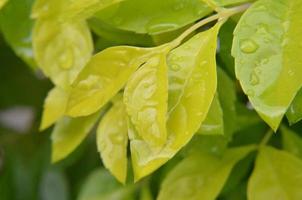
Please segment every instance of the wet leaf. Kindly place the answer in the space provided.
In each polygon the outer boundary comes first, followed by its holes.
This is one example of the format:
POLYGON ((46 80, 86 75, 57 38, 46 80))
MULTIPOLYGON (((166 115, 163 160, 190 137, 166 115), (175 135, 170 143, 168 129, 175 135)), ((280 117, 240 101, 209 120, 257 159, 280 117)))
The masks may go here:
POLYGON ((56 124, 53 131, 51 136, 52 144, 52 162, 56 162, 64 158, 68 155, 82 142, 93 127, 97 120, 100 114, 99 113, 95 113, 95 114, 85 117, 74 118, 66 117, 61 118, 56 124))
POLYGON ((224 134, 223 125, 223 113, 217 94, 215 95, 210 108, 206 117, 202 124, 197 133, 199 134, 206 135, 222 135, 224 134))
POLYGON ((283 149, 293 154, 302 159, 302 138, 298 136, 298 134, 288 128, 287 128, 283 126, 282 128, 281 126, 282 140, 283 149))
POLYGON ((127 174, 127 154, 128 134, 127 119, 125 107, 122 99, 120 99, 115 101, 113 106, 105 115, 102 119, 97 129, 97 146, 102 158, 102 160, 105 166, 121 183, 125 183, 127 174))
POLYGON ((167 123, 168 129, 167 141, 164 147, 160 148, 156 148, 151 146, 141 138, 134 126, 130 126, 129 134, 131 151, 135 180, 137 180, 149 174, 165 163, 177 153, 183 146, 187 144, 198 129, 205 118, 215 93, 216 89, 216 67, 215 58, 217 33, 219 29, 220 25, 216 26, 195 36, 184 44, 170 52, 168 56, 169 92, 168 108, 169 116, 167 123), (180 65, 176 68, 174 64, 180 65))
POLYGON ((302 14, 301 10, 302 6, 302 2, 299 0, 285 1, 287 0, 261 0, 253 4, 243 15, 236 28, 234 37, 232 53, 235 58, 236 66, 236 75, 239 80, 244 91, 248 96, 253 106, 262 118, 275 130, 277 129, 283 116, 284 115, 302 84, 301 78, 302 74, 301 66, 302 62, 302 57, 298 55, 301 48, 299 41, 299 37, 302 33, 302 27, 300 24, 302 14))
POLYGON ((159 53, 148 59, 144 65, 135 72, 127 84, 124 93, 124 101, 131 120, 140 138, 151 147, 157 148, 162 147, 165 143, 167 138, 166 123, 167 104, 168 94, 168 84, 167 71, 166 52, 159 53))
POLYGON ((294 156, 286 152, 270 147, 263 147, 260 151, 256 161, 256 165, 248 184, 248 199, 251 200, 282 199, 298 200, 302 199, 301 186, 302 188, 302 161, 294 156))
POLYGON ((235 164, 246 156, 250 152, 255 149, 253 146, 247 146, 245 147, 233 148, 226 151, 222 157, 213 156, 213 155, 205 153, 197 153, 190 156, 186 158, 177 165, 168 175, 162 184, 158 200, 164 200, 168 199, 179 200, 187 199, 194 200, 214 200, 218 195, 226 181, 231 171, 235 164))
POLYGON ((300 89, 298 93, 296 95, 288 109, 286 115, 288 120, 291 125, 296 123, 302 119, 302 89, 300 89))
POLYGON ((47 76, 57 85, 63 88, 67 88, 74 80, 90 58, 93 50, 92 38, 88 26, 85 21, 69 23, 60 22, 55 20, 44 19, 40 19, 35 22, 33 37, 33 43, 35 58, 38 65, 47 76))
MULTIPOLYGON (((33 57, 32 40, 31 31, 32 33, 33 22, 30 18, 31 7, 33 3, 33 0, 10 0, 6 6, 1 10, 0 15, 0 24, 1 30, 5 39, 18 56, 24 60, 27 64, 34 68, 36 67, 36 65, 33 57), (22 24, 18 25, 21 20, 22 24)), ((1 2, 0 5, 1 8, 1 2)))
POLYGON ((47 128, 57 121, 57 120, 63 116, 65 111, 68 99, 68 92, 58 87, 54 87, 48 94, 46 98, 44 103, 44 107, 41 124, 40 126, 40 130, 43 130, 47 128))
POLYGON ((140 65, 144 63, 148 56, 146 55, 153 51, 150 49, 141 48, 125 46, 120 46, 116 47, 113 47, 106 49, 92 57, 91 59, 78 76, 74 83, 73 82, 67 109, 67 114, 71 116, 85 116, 93 113, 97 111, 105 104, 121 89, 122 89, 130 77, 140 65))

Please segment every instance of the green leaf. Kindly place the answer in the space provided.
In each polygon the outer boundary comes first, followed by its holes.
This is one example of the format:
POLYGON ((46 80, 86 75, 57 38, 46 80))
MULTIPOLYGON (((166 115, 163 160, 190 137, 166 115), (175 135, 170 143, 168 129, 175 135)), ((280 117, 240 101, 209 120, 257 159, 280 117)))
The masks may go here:
POLYGON ((113 6, 103 10, 98 15, 103 21, 111 25, 120 29, 125 30, 132 31, 138 33, 143 33, 156 34, 160 33, 174 30, 180 28, 193 22, 205 16, 211 12, 211 9, 204 3, 200 0, 193 0, 189 1, 181 0, 167 0, 163 1, 157 0, 148 1, 134 0, 128 0, 120 3, 119 5, 113 6))
POLYGON ((40 130, 43 130, 47 128, 57 121, 60 117, 61 118, 64 114, 68 99, 68 92, 58 87, 54 87, 48 94, 45 100, 41 124, 40 126, 40 130))
POLYGON ((235 58, 236 66, 236 75, 239 80, 244 91, 248 96, 252 104, 261 117, 269 124, 272 129, 277 130, 281 120, 302 84, 301 78, 302 76, 302 57, 298 55, 301 48, 301 43, 299 37, 302 33, 302 27, 300 25, 302 14, 302 2, 299 0, 293 0, 289 1, 283 0, 260 0, 253 4, 243 15, 236 28, 234 37, 232 53, 235 58))
POLYGON ((64 23, 59 21, 46 19, 38 19, 35 24, 33 34, 33 44, 35 57, 38 65, 49 78, 57 85, 63 88, 66 88, 74 81, 78 74, 88 61, 90 59, 93 49, 92 39, 88 26, 85 21, 81 21, 69 23, 64 23))
POLYGON ((113 106, 105 115, 102 119, 97 129, 97 146, 102 158, 104 164, 109 170, 121 183, 125 183, 127 174, 127 151, 128 137, 127 116, 125 108, 122 99, 120 99, 115 101, 113 106))
POLYGON ((292 102, 287 111, 286 115, 288 120, 291 125, 295 123, 296 123, 302 119, 302 89, 299 90, 299 91, 292 102))
POLYGON ((61 118, 56 124, 53 131, 51 136, 52 144, 52 162, 56 162, 64 158, 68 155, 82 142, 93 127, 97 120, 100 114, 99 113, 95 113, 95 114, 85 117, 74 118, 66 117, 61 118))
POLYGON ((94 32, 95 33, 103 39, 113 42, 117 45, 122 45, 143 46, 154 46, 151 36, 144 34, 138 34, 133 32, 121 30, 111 26, 105 23, 100 19, 99 19, 97 15, 93 15, 95 16, 88 20, 89 25, 94 32))
POLYGON ((237 102, 236 91, 235 85, 231 78, 221 69, 219 68, 217 69, 218 79, 218 83, 217 88, 219 100, 223 113, 224 134, 227 140, 231 139, 233 134, 236 130, 238 125, 237 123, 237 119, 236 115, 237 115, 235 106, 237 102))
POLYGON ((152 52, 152 49, 141 48, 125 46, 118 46, 109 48, 93 56, 88 63, 80 73, 75 81, 72 85, 72 88, 67 108, 67 114, 71 116, 85 116, 93 113, 99 110, 104 105, 121 89, 122 89, 130 77, 140 65, 144 63, 148 57, 148 53, 152 52))
POLYGON ((302 188, 302 170, 302 161, 294 156, 286 152, 270 147, 263 147, 260 151, 256 161, 256 165, 248 184, 248 200, 264 200, 271 199, 294 200, 298 200, 302 199, 301 186, 302 188))
POLYGON ((223 113, 218 97, 218 95, 216 94, 211 104, 211 106, 205 119, 202 124, 197 133, 199 134, 206 135, 222 135, 224 134, 223 125, 223 113))
POLYGON ((168 175, 162 184, 158 200, 167 200, 165 199, 182 200, 186 199, 195 200, 213 200, 217 197, 228 177, 232 169, 237 162, 245 157, 250 152, 256 148, 252 146, 250 146, 228 149, 222 157, 213 156, 213 155, 205 153, 200 153, 194 154, 186 158, 177 165, 168 175))
MULTIPOLYGON (((0 22, 1 30, 5 39, 18 56, 22 58, 27 64, 34 68, 36 67, 36 65, 33 57, 32 40, 31 34, 33 25, 33 20, 30 19, 30 15, 31 7, 33 3, 33 0, 10 0, 0 13, 0 22), (22 20, 22 24, 18 24, 21 22, 22 20)), ((1 8, 1 2, 0 5, 1 8)))
POLYGON ((166 123, 167 104, 168 96, 168 84, 167 71, 166 52, 162 51, 148 59, 144 65, 135 72, 127 84, 124 93, 124 100, 127 110, 127 112, 141 140, 145 142, 151 147, 157 148, 162 147, 165 143, 167 138, 166 123))
POLYGON ((114 179, 106 170, 102 169, 97 169, 91 173, 87 179, 84 183, 80 191, 79 195, 78 200, 125 200, 134 199, 134 195, 135 187, 134 185, 124 186, 123 186, 114 179))
MULTIPOLYGON (((169 93, 168 107, 169 117, 167 123, 168 129, 167 141, 164 147, 160 148, 154 148, 141 138, 133 126, 130 126, 130 144, 135 181, 151 173, 170 159, 185 145, 188 143, 198 129, 205 118, 210 106, 216 90, 216 66, 215 59, 217 32, 220 26, 219 24, 214 27, 193 37, 183 45, 171 51, 168 56, 169 93)), ((148 89, 145 94, 149 94, 148 89)))
POLYGON ((281 127, 282 138, 282 142, 284 150, 285 150, 297 156, 302 159, 302 138, 298 136, 295 132, 285 127, 281 127))
POLYGON ((32 18, 54 18, 59 19, 62 21, 68 20, 73 21, 84 20, 90 17, 98 11, 117 3, 118 3, 124 0, 84 0, 68 1, 54 0, 50 1, 46 0, 36 0, 35 5, 34 3, 32 14, 32 18))

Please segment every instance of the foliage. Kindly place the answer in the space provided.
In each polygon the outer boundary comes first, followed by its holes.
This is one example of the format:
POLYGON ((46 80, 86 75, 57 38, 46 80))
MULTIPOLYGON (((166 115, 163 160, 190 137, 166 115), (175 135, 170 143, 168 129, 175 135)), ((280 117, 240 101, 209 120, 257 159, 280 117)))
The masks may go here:
MULTIPOLYGON (((15 76, 30 76, 29 80, 39 84, 17 84, 21 88, 31 87, 36 91, 41 90, 38 101, 29 105, 39 110, 42 97, 45 96, 39 131, 50 132, 51 145, 35 133, 28 136, 34 157, 22 168, 24 152, 15 151, 10 143, 18 144, 27 137, 9 136, 12 130, 0 129, 0 144, 3 151, 11 154, 13 158, 2 157, 8 160, 0 180, 0 186, 4 188, 7 179, 14 190, 6 186, 0 194, 0 199, 52 199, 78 199, 82 200, 115 199, 167 200, 171 199, 214 200, 243 199, 258 200, 267 199, 302 200, 302 159, 302 79, 302 58, 299 54, 302 44, 299 38, 302 33, 302 0, 183 0, 150 1, 132 0, 25 0, 0 1, 1 52, 11 52, 1 57, 7 67, 21 64, 23 70, 1 69, 15 76), (45 95, 50 86, 45 79, 39 80, 34 74, 42 73, 52 82, 53 88, 45 95), (27 180, 19 174, 26 174, 32 181, 24 188, 17 185, 27 180), (58 193, 54 195, 49 185, 53 180, 58 184, 58 193), (37 137, 47 145, 34 145, 37 137), (25 62, 32 72, 24 72, 25 62), (103 165, 96 154, 97 150, 100 155, 103 165), (68 189, 67 183, 75 184, 68 189), (51 157, 48 151, 51 146, 51 157)), ((20 98, 13 97, 0 99, 0 109, 10 107, 9 101, 20 98)), ((29 132, 36 132, 39 127, 36 123, 29 132)), ((10 84, 9 80, 3 79, 4 84, 10 84)), ((0 85, 4 92, 9 90, 0 85)))

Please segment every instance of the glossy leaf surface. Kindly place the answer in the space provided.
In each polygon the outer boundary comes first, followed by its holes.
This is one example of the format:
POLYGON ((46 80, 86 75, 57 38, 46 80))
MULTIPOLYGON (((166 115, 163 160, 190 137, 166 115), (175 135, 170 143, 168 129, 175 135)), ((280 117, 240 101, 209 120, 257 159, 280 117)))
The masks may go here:
POLYGON ((44 130, 50 126, 60 118, 63 116, 65 111, 68 99, 68 92, 58 87, 54 87, 48 94, 45 100, 44 104, 44 108, 42 117, 42 121, 40 126, 40 130, 44 130))
POLYGON ((52 144, 52 162, 56 162, 64 158, 72 152, 85 138, 90 131, 97 120, 100 114, 98 113, 85 117, 75 118, 65 117, 61 118, 56 124, 53 131, 51 136, 52 144))
POLYGON ((162 165, 176 154, 183 146, 187 144, 198 129, 205 118, 210 106, 216 90, 216 65, 215 61, 216 43, 216 38, 218 30, 220 26, 216 26, 193 37, 183 45, 171 51, 168 56, 169 92, 168 109, 169 117, 167 123, 168 129, 167 141, 164 147, 160 148, 155 148, 151 146, 140 137, 137 133, 134 127, 130 127, 130 143, 135 180, 137 180, 149 174, 162 165))
POLYGON ((17 55, 23 59, 26 63, 32 67, 36 67, 33 56, 32 41, 32 36, 31 34, 33 25, 33 21, 30 17, 31 7, 33 3, 33 0, 10 0, 6 6, 1 10, 0 17, 0 24, 1 30, 7 42, 13 49, 17 55), (22 24, 18 25, 21 20, 22 24))
POLYGON ((71 116, 83 116, 91 114, 97 111, 105 104, 125 85, 129 78, 141 64, 146 61, 146 54, 151 51, 148 49, 125 46, 118 46, 109 48, 93 56, 89 62, 81 72, 73 84, 67 110, 67 114, 71 116))
POLYGON ((263 147, 260 151, 256 161, 256 165, 252 175, 249 180, 248 187, 248 200, 264 200, 271 199, 294 200, 298 200, 302 199, 301 186, 302 188, 302 161, 294 156, 286 152, 270 147, 263 147))
POLYGON ((276 131, 282 118, 302 84, 301 78, 302 74, 301 63, 302 65, 302 57, 298 53, 301 48, 299 36, 302 34, 302 26, 300 25, 302 14, 302 2, 299 0, 293 0, 289 1, 283 0, 262 0, 255 3, 244 13, 237 26, 235 32, 232 53, 235 58, 236 66, 236 76, 239 79, 244 91, 248 96, 252 104, 262 118, 276 131))
POLYGON ((197 133, 199 134, 206 135, 222 135, 224 134, 223 125, 224 127, 223 120, 223 113, 219 100, 218 95, 216 94, 213 100, 210 108, 208 112, 207 116, 203 122, 197 133))
POLYGON ((244 147, 235 148, 227 150, 222 157, 217 157, 210 154, 204 153, 198 153, 186 158, 182 161, 169 173, 167 177, 162 184, 161 189, 158 200, 164 200, 168 199, 179 200, 187 199, 194 200, 215 200, 227 179, 232 169, 237 162, 245 157, 249 153, 255 148, 248 146, 244 147))
POLYGON ((288 120, 290 124, 292 124, 296 123, 302 119, 302 89, 299 90, 299 91, 292 102, 287 111, 286 115, 288 120))
POLYGON ((122 99, 118 99, 114 104, 112 108, 105 114, 100 123, 97 129, 97 146, 102 158, 102 160, 105 166, 120 182, 125 183, 127 174, 127 154, 128 134, 127 119, 125 107, 122 99))
POLYGON ((292 130, 289 130, 291 129, 285 127, 281 127, 282 139, 282 143, 284 150, 285 150, 293 154, 302 159, 302 138, 296 133, 292 130))
POLYGON ((127 85, 124 92, 124 101, 131 120, 140 138, 151 147, 161 147, 165 144, 167 137, 166 120, 168 93, 168 83, 167 72, 166 51, 155 55, 147 60, 145 64, 134 73, 127 85))
POLYGON ((43 19, 38 19, 34 27, 33 40, 34 53, 38 65, 43 71, 55 84, 60 86, 63 88, 67 88, 74 80, 90 58, 93 50, 92 38, 88 26, 85 21, 82 21, 70 23, 63 23, 55 20, 43 19))

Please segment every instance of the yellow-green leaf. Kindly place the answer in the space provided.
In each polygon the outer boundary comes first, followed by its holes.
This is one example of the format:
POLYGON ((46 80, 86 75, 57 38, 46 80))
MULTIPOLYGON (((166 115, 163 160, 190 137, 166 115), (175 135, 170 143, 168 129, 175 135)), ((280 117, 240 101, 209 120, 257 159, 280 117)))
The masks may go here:
POLYGON ((302 159, 302 138, 298 136, 298 134, 286 127, 281 127, 282 139, 282 143, 284 150, 285 150, 297 156, 302 159))
POLYGON ((85 117, 74 118, 66 117, 61 118, 56 124, 53 131, 51 136, 52 146, 52 162, 56 162, 64 158, 72 152, 84 139, 90 131, 97 120, 100 114, 99 113, 95 113, 95 114, 85 117))
POLYGON ((170 199, 177 200, 215 200, 225 183, 231 171, 235 164, 246 156, 246 155, 256 148, 252 146, 248 146, 244 147, 240 147, 229 149, 220 157, 215 156, 211 154, 199 152, 190 156, 186 158, 177 165, 168 175, 162 184, 158 200, 166 200, 170 199))
POLYGON ((35 58, 38 65, 42 70, 55 84, 60 86, 63 88, 67 88, 74 80, 90 58, 93 50, 92 38, 88 27, 85 21, 81 21, 69 23, 66 23, 54 20, 44 19, 38 19, 35 24, 33 32, 33 43, 35 58))
POLYGON ((239 80, 244 91, 248 96, 253 106, 262 118, 276 131, 284 115, 302 84, 302 67, 302 56, 300 56, 301 45, 300 38, 302 34, 301 17, 302 19, 302 0, 259 0, 252 5, 242 16, 236 28, 234 37, 232 53, 235 58, 236 66, 236 75, 239 80))
POLYGON ((205 118, 210 106, 216 90, 216 63, 215 58, 217 34, 220 24, 212 28, 195 36, 183 45, 175 49, 168 55, 169 77, 169 117, 167 122, 168 126, 168 130, 167 141, 162 148, 156 148, 151 146, 141 138, 134 126, 130 126, 130 145, 135 181, 151 173, 166 162, 176 154, 183 146, 187 144, 198 129, 205 118))
POLYGON ((302 194, 301 190, 302 186, 302 161, 296 157, 284 151, 278 150, 274 148, 270 147, 263 147, 260 151, 256 161, 256 165, 252 174, 249 180, 248 187, 248 200, 266 200, 270 199, 289 200, 302 200, 302 194))
POLYGON ((44 105, 43 113, 42 117, 42 121, 40 126, 40 130, 44 130, 50 126, 60 118, 64 115, 65 109, 67 104, 68 96, 68 92, 58 87, 54 87, 48 94, 45 100, 44 105))
POLYGON ((160 147, 164 145, 167 139, 166 122, 167 105, 168 95, 168 83, 167 72, 166 53, 164 52, 155 55, 147 60, 147 61, 141 68, 136 71, 127 84, 124 94, 124 101, 131 120, 140 138, 151 147, 160 147))
POLYGON ((113 97, 118 91, 124 87, 129 78, 141 64, 145 62, 148 53, 153 50, 149 49, 125 46, 120 46, 116 47, 113 47, 106 49, 92 57, 91 59, 78 76, 74 83, 73 82, 67 109, 67 114, 71 116, 83 116, 91 114, 97 111, 113 97))
POLYGON ((109 170, 120 182, 125 183, 127 174, 127 151, 128 137, 127 116, 124 104, 121 99, 113 103, 113 107, 108 111, 102 119, 97 129, 97 146, 102 158, 104 164, 109 170))
POLYGON ((223 119, 223 112, 219 101, 218 94, 216 94, 211 104, 211 106, 205 119, 202 124, 197 133, 199 134, 206 135, 223 135, 224 131, 223 129, 224 124, 223 119))
POLYGON ((302 119, 302 89, 299 90, 299 91, 292 102, 287 111, 286 115, 288 120, 291 125, 295 123, 296 123, 302 119))

